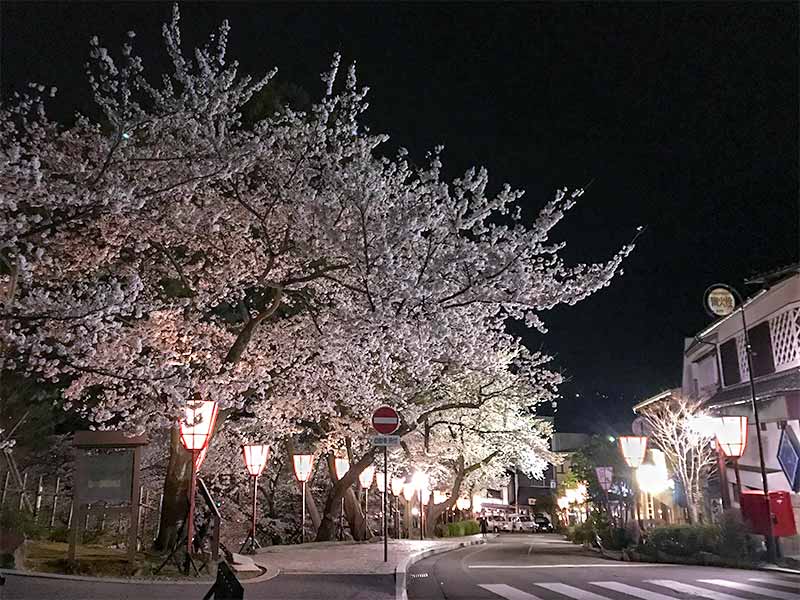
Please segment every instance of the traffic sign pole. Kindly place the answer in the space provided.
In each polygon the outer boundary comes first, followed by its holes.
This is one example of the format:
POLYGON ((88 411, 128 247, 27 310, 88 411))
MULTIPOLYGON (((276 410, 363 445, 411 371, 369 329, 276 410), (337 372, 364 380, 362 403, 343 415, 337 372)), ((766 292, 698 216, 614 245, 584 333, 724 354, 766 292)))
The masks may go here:
POLYGON ((399 445, 399 436, 392 435, 399 427, 400 423, 400 419, 399 415, 395 409, 389 406, 382 406, 375 410, 372 416, 372 423, 374 430, 382 435, 372 437, 373 444, 383 446, 384 470, 383 513, 383 532, 384 554, 384 562, 388 562, 388 490, 390 480, 388 470, 388 445, 399 445))
POLYGON ((388 562, 388 520, 387 516, 388 504, 387 497, 389 484, 388 467, 388 446, 384 446, 384 479, 383 502, 383 524, 384 558, 384 563, 388 562))

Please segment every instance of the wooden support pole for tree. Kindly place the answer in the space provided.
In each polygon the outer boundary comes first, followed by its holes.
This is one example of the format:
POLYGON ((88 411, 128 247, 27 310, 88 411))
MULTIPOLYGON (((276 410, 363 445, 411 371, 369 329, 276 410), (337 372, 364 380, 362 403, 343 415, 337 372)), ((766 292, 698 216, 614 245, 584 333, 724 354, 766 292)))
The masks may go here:
POLYGON ((19 496, 18 509, 20 512, 23 508, 25 497, 25 492, 27 481, 27 472, 25 472, 22 478, 19 496))
POLYGON ((43 490, 43 476, 40 475, 37 486, 35 499, 34 510, 34 521, 38 523, 39 516, 41 509, 43 490))
POLYGON ((57 477, 54 490, 53 500, 50 518, 49 525, 50 529, 54 527, 55 519, 57 508, 59 496, 60 486, 60 477, 57 477))
POLYGON ((5 502, 8 488, 9 484, 10 475, 10 471, 6 471, 2 492, 2 496, 0 499, 0 508, 4 507, 5 502))

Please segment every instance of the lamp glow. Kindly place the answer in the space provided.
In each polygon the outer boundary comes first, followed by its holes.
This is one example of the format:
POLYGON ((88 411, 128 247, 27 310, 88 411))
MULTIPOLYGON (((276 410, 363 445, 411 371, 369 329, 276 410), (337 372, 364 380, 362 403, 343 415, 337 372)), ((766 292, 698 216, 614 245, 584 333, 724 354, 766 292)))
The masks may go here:
POLYGON ((243 456, 246 468, 248 472, 251 476, 259 476, 263 471, 267 463, 269 454, 269 446, 264 444, 247 444, 242 446, 243 456))
POLYGON ((380 493, 384 492, 386 488, 386 478, 385 473, 381 472, 377 472, 375 475, 375 479, 377 488, 380 493))
POLYGON ((427 475, 424 472, 416 471, 412 477, 412 485, 417 491, 421 491, 428 487, 429 479, 427 475))
POLYGON ((738 458, 742 456, 746 448, 747 442, 747 434, 748 420, 746 416, 727 416, 718 418, 716 436, 718 442, 723 452, 727 457, 734 458, 738 458))
POLYGON ((634 468, 640 466, 644 460, 647 447, 647 436, 619 436, 620 446, 624 460, 629 467, 634 468))
POLYGON ((350 464, 348 458, 344 457, 335 458, 335 470, 336 476, 338 480, 342 479, 347 472, 348 472, 350 468, 350 464))
POLYGON ((405 482, 403 478, 395 477, 391 481, 391 491, 394 496, 398 497, 403 493, 405 482))
POLYGON ((313 465, 313 455, 309 454, 295 454, 293 457, 294 474, 298 482, 305 483, 310 479, 313 465))
POLYGON ((470 505, 470 500, 467 498, 459 497, 456 502, 456 506, 458 510, 466 510, 470 505))
POLYGON ((416 492, 414 485, 410 482, 405 482, 403 488, 402 493, 404 498, 407 502, 411 501, 414 496, 416 492))
POLYGON ((372 465, 368 465, 359 475, 359 481, 362 489, 368 489, 371 487, 375 474, 375 467, 372 465))
POLYGON ((214 401, 189 401, 186 406, 184 417, 180 422, 181 442, 186 449, 192 452, 200 452, 206 447, 215 424, 219 405, 214 401))

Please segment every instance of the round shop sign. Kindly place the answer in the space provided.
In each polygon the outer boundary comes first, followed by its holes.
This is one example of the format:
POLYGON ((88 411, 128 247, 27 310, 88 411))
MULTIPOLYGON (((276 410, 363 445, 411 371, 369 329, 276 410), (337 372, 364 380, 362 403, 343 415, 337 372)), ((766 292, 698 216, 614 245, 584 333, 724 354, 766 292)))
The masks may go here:
POLYGON ((735 297, 731 290, 726 286, 720 284, 716 284, 708 288, 704 295, 704 307, 709 314, 716 317, 721 317, 729 315, 735 310, 735 297))

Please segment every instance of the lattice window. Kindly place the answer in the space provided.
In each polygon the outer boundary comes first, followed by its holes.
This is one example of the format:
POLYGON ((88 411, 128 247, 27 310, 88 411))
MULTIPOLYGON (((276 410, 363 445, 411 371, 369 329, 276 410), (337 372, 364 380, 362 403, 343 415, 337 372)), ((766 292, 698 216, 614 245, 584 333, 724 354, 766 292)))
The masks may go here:
POLYGON ((739 366, 739 371, 741 375, 741 382, 749 381, 749 371, 747 361, 746 348, 744 338, 744 334, 742 333, 736 336, 736 340, 737 354, 739 366))
POLYGON ((777 371, 787 365, 800 361, 800 307, 792 307, 773 318, 769 321, 775 367, 777 371))

